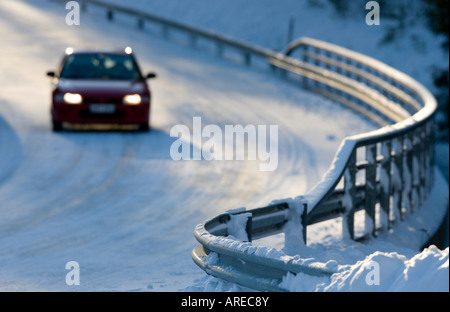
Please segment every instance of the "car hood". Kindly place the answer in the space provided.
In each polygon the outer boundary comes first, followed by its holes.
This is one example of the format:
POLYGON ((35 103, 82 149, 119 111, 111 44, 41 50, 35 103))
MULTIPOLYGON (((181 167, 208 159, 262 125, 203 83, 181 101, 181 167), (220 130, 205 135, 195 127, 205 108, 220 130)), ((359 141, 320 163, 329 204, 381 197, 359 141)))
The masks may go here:
POLYGON ((99 96, 103 95, 114 96, 120 96, 137 93, 142 94, 148 93, 148 88, 145 81, 138 81, 134 80, 130 81, 126 80, 91 80, 69 79, 59 79, 57 86, 60 92, 78 93, 84 96, 99 96))

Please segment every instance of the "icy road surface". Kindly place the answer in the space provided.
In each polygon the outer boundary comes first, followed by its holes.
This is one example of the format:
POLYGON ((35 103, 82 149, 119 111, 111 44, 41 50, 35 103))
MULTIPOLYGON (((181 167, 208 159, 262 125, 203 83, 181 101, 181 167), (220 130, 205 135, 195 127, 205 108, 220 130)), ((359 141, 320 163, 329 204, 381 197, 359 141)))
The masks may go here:
POLYGON ((192 262, 190 254, 196 243, 192 234, 195 225, 226 210, 244 206, 251 208, 266 204, 275 199, 297 196, 310 190, 329 166, 343 137, 374 128, 354 114, 322 99, 302 91, 295 85, 273 75, 269 70, 253 69, 180 44, 164 40, 152 33, 137 31, 132 25, 105 22, 103 14, 84 14, 81 26, 72 27, 65 25, 64 5, 45 1, 6 0, 0 2, 0 291, 175 291, 184 290, 206 274, 192 262), (147 133, 117 132, 74 132, 52 133, 50 126, 50 83, 45 73, 56 68, 66 46, 85 48, 132 46, 143 71, 155 71, 159 78, 150 81, 153 94, 151 131, 147 133), (179 123, 191 127, 194 116, 202 117, 203 124, 230 125, 279 125, 279 146, 278 169, 272 172, 259 172, 257 161, 173 161, 170 156, 170 147, 176 138, 170 137, 170 129, 179 123), (68 286, 65 281, 67 261, 77 261, 80 266, 80 286, 68 286))

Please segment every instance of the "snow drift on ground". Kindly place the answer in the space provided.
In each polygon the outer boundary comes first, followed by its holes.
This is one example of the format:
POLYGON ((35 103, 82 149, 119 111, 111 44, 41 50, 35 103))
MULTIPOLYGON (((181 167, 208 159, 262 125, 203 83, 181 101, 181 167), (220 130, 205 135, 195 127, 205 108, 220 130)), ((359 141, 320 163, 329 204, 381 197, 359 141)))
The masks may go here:
POLYGON ((391 291, 396 292, 400 291, 404 292, 427 291, 431 292, 440 291, 449 291, 444 286, 449 284, 449 278, 448 247, 443 251, 434 246, 430 246, 419 253, 412 256, 407 256, 397 252, 386 252, 376 251, 371 254, 362 260, 358 261, 354 264, 340 266, 337 273, 333 274, 330 279, 322 277, 313 278, 304 274, 298 274, 297 276, 289 275, 285 277, 281 285, 292 291, 309 291, 330 292, 342 291, 349 292, 353 291, 362 292, 374 292, 378 291, 387 292, 391 291), (309 284, 304 281, 308 281, 312 281, 309 284))

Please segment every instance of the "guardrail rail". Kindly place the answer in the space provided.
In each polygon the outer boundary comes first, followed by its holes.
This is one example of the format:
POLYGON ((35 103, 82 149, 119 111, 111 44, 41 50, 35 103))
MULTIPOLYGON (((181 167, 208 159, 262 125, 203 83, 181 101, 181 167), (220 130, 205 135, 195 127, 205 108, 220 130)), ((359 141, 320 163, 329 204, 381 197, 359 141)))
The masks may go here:
POLYGON ((407 75, 375 59, 333 44, 309 38, 301 38, 293 42, 282 52, 277 52, 139 11, 97 0, 79 0, 83 12, 90 6, 105 8, 107 19, 112 21, 118 13, 136 18, 138 29, 145 29, 145 23, 153 23, 161 26, 162 35, 167 36, 171 29, 187 34, 194 47, 199 38, 216 43, 218 52, 221 56, 226 48, 236 51, 243 56, 244 64, 251 65, 253 56, 262 59, 273 69, 277 69, 290 78, 298 80, 301 87, 331 99, 361 114, 379 125, 380 129, 345 138, 337 152, 329 170, 318 184, 308 193, 293 199, 282 200, 260 208, 228 212, 206 221, 195 228, 194 235, 200 244, 192 252, 193 261, 208 274, 257 290, 268 291, 287 291, 279 284, 288 273, 329 276, 335 273, 336 268, 327 264, 315 262, 306 262, 297 257, 289 257, 270 248, 252 246, 252 240, 280 233, 288 223, 298 228, 299 236, 306 245, 308 226, 339 217, 344 217, 344 234, 356 241, 392 229, 395 224, 420 209, 433 187, 434 159, 434 114, 437 107, 435 99, 427 89, 407 75), (355 215, 362 210, 371 220, 362 231, 356 231, 355 215), (236 220, 243 224, 244 237, 239 233, 234 233, 236 220))

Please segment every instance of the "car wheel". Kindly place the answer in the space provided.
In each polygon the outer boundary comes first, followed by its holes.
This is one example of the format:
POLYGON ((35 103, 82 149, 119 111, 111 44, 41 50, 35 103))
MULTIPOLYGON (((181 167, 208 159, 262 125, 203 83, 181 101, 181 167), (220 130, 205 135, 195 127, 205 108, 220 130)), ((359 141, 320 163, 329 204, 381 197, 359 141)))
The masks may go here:
POLYGON ((150 129, 149 124, 147 123, 143 123, 139 124, 139 130, 142 131, 149 131, 150 129))
POLYGON ((63 130, 62 123, 63 122, 53 121, 52 122, 52 127, 53 131, 58 132, 63 130))

